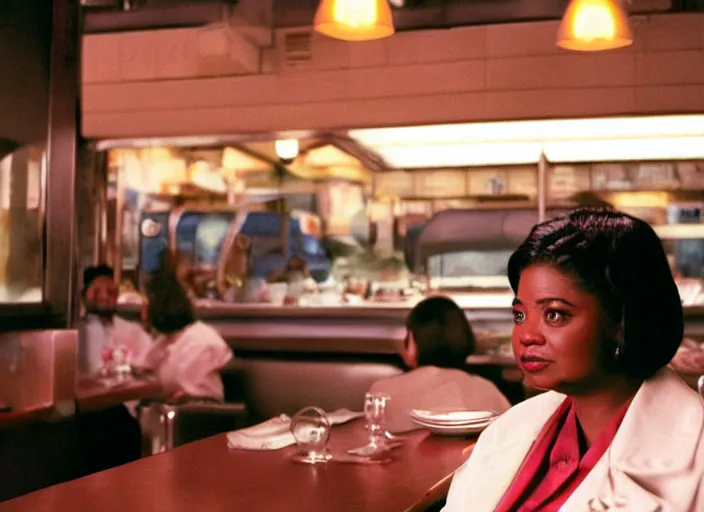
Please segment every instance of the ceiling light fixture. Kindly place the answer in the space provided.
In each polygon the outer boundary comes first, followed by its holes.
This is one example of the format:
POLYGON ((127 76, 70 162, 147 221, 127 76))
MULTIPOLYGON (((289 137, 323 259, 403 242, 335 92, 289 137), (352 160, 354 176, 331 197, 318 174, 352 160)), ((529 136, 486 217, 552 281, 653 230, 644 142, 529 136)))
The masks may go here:
POLYGON ((281 161, 286 162, 291 162, 298 156, 299 152, 299 141, 296 139, 281 139, 275 141, 275 150, 277 155, 281 161))
POLYGON ((318 32, 332 38, 349 41, 366 41, 384 38, 393 35, 395 31, 391 9, 387 0, 321 0, 314 19, 314 28, 318 32))
POLYGON ((627 9, 621 0, 571 0, 565 12, 559 27, 556 43, 559 47, 572 51, 593 52, 615 49, 631 45, 633 41, 632 32, 629 23, 627 9))

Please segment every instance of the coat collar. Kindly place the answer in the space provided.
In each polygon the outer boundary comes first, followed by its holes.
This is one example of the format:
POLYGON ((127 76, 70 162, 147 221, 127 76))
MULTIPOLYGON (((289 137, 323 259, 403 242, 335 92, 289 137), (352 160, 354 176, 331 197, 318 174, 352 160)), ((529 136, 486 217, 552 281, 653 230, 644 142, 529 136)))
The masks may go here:
POLYGON ((691 467, 702 432, 704 424, 704 410, 700 396, 695 393, 669 368, 665 368, 654 377, 645 381, 637 393, 613 441, 611 458, 613 466, 626 474, 636 477, 646 477, 684 471, 691 467))
MULTIPOLYGON (((645 512, 658 511, 661 505, 660 500, 645 489, 648 479, 669 473, 686 471, 692 464, 704 425, 704 409, 700 398, 667 367, 652 378, 645 381, 636 394, 612 443, 610 448, 565 505, 563 510, 588 511, 590 501, 595 498, 610 499, 622 496, 629 504, 629 509, 645 512), (607 485, 612 487, 611 492, 605 492, 607 485)), ((516 406, 516 412, 503 428, 489 433, 486 445, 472 465, 481 470, 481 489, 471 498, 476 510, 494 510, 514 478, 542 428, 566 397, 560 393, 548 392, 516 406)))

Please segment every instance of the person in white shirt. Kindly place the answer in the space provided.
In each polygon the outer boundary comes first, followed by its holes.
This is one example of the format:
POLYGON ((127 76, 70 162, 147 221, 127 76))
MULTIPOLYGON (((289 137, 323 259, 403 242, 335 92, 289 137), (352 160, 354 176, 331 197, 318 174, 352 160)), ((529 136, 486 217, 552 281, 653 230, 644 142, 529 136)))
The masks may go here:
POLYGON ((470 325, 462 309, 449 298, 437 296, 426 299, 416 305, 409 314, 406 322, 407 334, 401 357, 410 371, 401 375, 380 380, 372 385, 370 392, 387 394, 391 398, 387 412, 387 429, 394 434, 420 428, 410 419, 410 410, 415 409, 428 409, 440 407, 449 407, 476 410, 491 410, 502 413, 510 408, 510 403, 492 382, 481 377, 468 373, 465 369, 467 357, 475 350, 475 339, 470 325))
POLYGON ((92 377, 97 376, 106 369, 106 364, 118 348, 126 355, 129 363, 142 357, 151 344, 151 338, 138 323, 129 321, 117 316, 118 287, 115 282, 113 268, 102 265, 85 268, 83 279, 84 286, 82 295, 85 313, 79 324, 79 374, 92 377))
POLYGON ((145 305, 148 323, 153 329, 161 334, 136 366, 143 371, 153 373, 158 379, 163 389, 163 398, 170 402, 177 402, 196 399, 223 402, 224 392, 220 372, 233 358, 233 352, 217 331, 204 323, 196 320, 192 305, 184 289, 174 275, 156 275, 149 282, 147 286, 148 301, 145 305))
MULTIPOLYGON (((84 287, 82 292, 85 314, 79 324, 79 373, 84 377, 98 377, 110 370, 110 361, 117 350, 127 355, 126 362, 143 357, 151 344, 151 338, 138 323, 128 321, 117 316, 118 287, 115 282, 113 268, 104 265, 85 268, 83 279, 84 287)), ((90 474, 137 460, 141 457, 141 431, 129 404, 115 406, 91 412, 78 411, 76 418, 79 439, 83 449, 78 456, 81 474, 90 474)))

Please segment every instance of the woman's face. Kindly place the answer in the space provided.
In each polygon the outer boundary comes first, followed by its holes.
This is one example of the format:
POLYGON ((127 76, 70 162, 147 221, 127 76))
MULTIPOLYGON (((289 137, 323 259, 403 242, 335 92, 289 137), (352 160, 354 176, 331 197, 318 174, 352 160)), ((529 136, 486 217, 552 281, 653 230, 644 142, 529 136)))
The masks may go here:
POLYGON ((117 285, 112 277, 106 276, 101 276, 92 281, 85 291, 84 300, 86 311, 92 313, 109 315, 114 313, 116 309, 118 296, 119 294, 117 285))
POLYGON ((603 361, 603 346, 607 331, 605 318, 600 304, 595 296, 579 288, 569 276, 547 264, 535 264, 524 269, 521 275, 513 309, 514 323, 512 342, 517 361, 524 373, 527 385, 540 389, 554 390, 571 394, 587 391, 599 386, 606 371, 603 361))

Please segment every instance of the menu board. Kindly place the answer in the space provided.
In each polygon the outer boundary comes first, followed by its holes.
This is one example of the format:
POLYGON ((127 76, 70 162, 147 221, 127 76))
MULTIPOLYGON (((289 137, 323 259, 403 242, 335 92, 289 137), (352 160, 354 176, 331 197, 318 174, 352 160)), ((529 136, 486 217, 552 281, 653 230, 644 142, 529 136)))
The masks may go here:
POLYGON ((414 183, 412 174, 405 171, 387 171, 374 173, 374 193, 375 197, 383 198, 399 198, 412 197, 414 194, 414 183))
POLYGON ((467 189, 467 175, 465 170, 428 170, 426 171, 417 171, 413 173, 415 196, 420 197, 435 198, 460 197, 464 196, 467 189))
POLYGON ((578 193, 590 190, 590 171, 589 166, 560 166, 558 165, 551 168, 548 174, 549 192, 550 199, 557 200, 567 199, 578 193))
POLYGON ((508 185, 508 171, 497 169, 489 169, 484 168, 480 169, 474 169, 467 171, 467 195, 472 196, 497 195, 503 195, 507 193, 508 185))
POLYGON ((533 167, 519 168, 512 169, 507 172, 508 183, 507 184, 507 193, 509 194, 524 195, 532 198, 537 197, 538 193, 537 173, 537 169, 534 165, 533 167))

